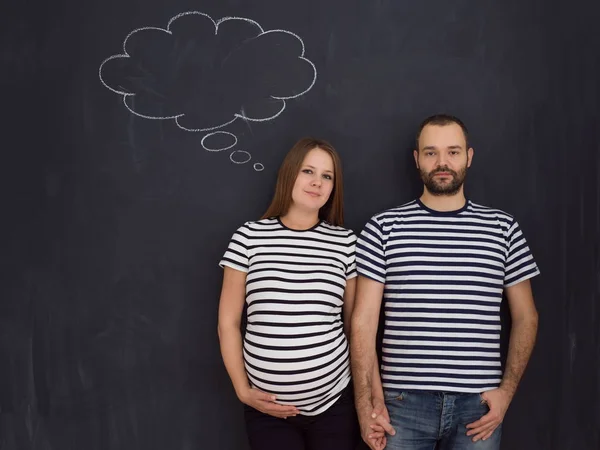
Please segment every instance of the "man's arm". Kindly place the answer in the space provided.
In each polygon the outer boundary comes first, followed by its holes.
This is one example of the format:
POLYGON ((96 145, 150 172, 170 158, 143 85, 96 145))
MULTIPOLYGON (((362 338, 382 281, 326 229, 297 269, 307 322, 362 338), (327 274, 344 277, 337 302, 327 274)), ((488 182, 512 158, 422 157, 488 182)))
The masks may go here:
MULTIPOLYGON (((351 326, 353 313, 355 304, 357 277, 355 277, 347 281, 346 289, 344 295, 344 304, 343 308, 344 324, 344 331, 350 344, 351 334, 351 326)), ((372 397, 380 399, 382 404, 384 402, 383 391, 376 355, 375 356, 375 363, 373 364, 373 368, 371 382, 371 389, 372 397)))
POLYGON ((379 316, 384 287, 382 283, 373 280, 359 275, 357 285, 354 310, 352 315, 351 336, 351 356, 355 395, 355 402, 361 428, 361 434, 364 441, 373 449, 381 449, 385 447, 386 441, 384 430, 391 434, 395 433, 389 422, 389 418, 383 402, 383 394, 377 361, 376 348, 376 337, 379 320, 379 316), (379 415, 376 419, 372 417, 375 404, 377 404, 377 411, 379 415), (376 438, 369 438, 375 434, 376 438))
POLYGON ((344 332, 349 342, 350 342, 351 332, 351 321, 355 303, 356 285, 356 277, 347 280, 343 300, 343 312, 344 332))
POLYGON ((506 366, 500 388, 506 390, 512 400, 529 360, 535 344, 536 340, 538 325, 538 314, 534 302, 530 281, 527 280, 507 288, 506 293, 511 315, 512 323, 506 366))
POLYGON ((359 275, 358 279, 354 311, 352 316, 351 337, 352 370, 353 374, 355 394, 357 406, 362 410, 371 407, 371 402, 373 382, 373 370, 377 367, 376 346, 376 337, 384 285, 378 282, 359 275))
POLYGON ((507 360, 503 378, 499 388, 482 393, 482 397, 488 404, 490 411, 480 419, 467 425, 467 435, 473 436, 473 441, 484 440, 488 439, 503 420, 509 405, 513 398, 526 367, 535 344, 538 325, 538 314, 534 302, 530 281, 526 280, 505 289, 505 293, 508 301, 512 322, 507 360))

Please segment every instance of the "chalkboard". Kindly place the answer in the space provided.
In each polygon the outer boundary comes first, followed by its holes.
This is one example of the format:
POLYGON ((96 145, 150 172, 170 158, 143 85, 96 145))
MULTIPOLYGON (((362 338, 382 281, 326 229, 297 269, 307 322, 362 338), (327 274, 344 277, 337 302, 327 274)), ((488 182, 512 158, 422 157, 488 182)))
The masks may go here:
MULTIPOLYGON (((222 270, 216 265, 233 231, 243 222, 259 218, 268 205, 282 157, 301 136, 329 139, 342 156, 345 182, 346 226, 358 232, 372 214, 416 198, 421 188, 411 155, 416 126, 426 116, 440 111, 457 115, 469 126, 475 157, 467 178, 467 196, 475 202, 508 211, 518 219, 543 274, 532 282, 540 317, 538 342, 525 376, 505 420, 502 449, 599 449, 600 445, 600 207, 598 7, 594 2, 390 0, 362 1, 139 1, 127 0, 41 2, 36 0, 6 7, 2 17, 1 63, 4 122, 2 137, 2 244, 3 280, 0 287, 0 446, 1 450, 247 449, 241 406, 224 369, 219 352, 216 324, 222 270)), ((511 323, 504 321, 505 340, 511 323)))

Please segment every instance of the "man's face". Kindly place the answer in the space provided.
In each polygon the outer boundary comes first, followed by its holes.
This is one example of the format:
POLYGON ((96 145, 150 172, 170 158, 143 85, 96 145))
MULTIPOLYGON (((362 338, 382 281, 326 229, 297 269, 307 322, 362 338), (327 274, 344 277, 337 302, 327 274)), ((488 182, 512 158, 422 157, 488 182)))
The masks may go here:
POLYGON ((442 126, 434 125, 428 125, 423 128, 419 140, 419 148, 414 151, 415 161, 423 182, 428 191, 434 195, 453 195, 458 193, 465 180, 468 167, 470 167, 473 154, 473 148, 467 149, 465 136, 461 128, 458 124, 454 123, 442 126))

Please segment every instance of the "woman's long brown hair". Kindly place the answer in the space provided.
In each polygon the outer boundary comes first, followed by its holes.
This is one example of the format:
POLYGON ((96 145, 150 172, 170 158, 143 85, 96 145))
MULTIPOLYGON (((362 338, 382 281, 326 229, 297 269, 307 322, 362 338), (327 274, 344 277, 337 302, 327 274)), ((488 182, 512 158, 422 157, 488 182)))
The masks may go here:
POLYGON ((307 137, 299 140, 287 154, 279 170, 274 196, 269 207, 261 219, 283 216, 287 213, 292 202, 292 191, 305 157, 313 149, 318 148, 328 153, 332 158, 334 169, 334 186, 327 202, 319 211, 319 218, 333 225, 342 226, 344 221, 343 202, 343 181, 340 157, 332 145, 326 141, 307 137))

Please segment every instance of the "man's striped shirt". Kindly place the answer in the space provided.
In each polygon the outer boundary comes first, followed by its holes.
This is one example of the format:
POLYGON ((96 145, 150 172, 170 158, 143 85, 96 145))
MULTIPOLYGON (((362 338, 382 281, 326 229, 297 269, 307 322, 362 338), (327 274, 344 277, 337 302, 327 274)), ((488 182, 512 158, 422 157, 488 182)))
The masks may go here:
POLYGON ((347 280, 356 276, 355 250, 356 236, 351 230, 331 225, 323 221, 308 230, 293 230, 286 227, 278 218, 245 223, 235 232, 219 265, 246 272, 247 329, 244 337, 243 350, 246 371, 251 384, 262 391, 276 395, 278 403, 295 405, 303 415, 316 415, 326 410, 336 401, 350 380, 349 347, 343 330, 342 313, 343 298, 347 280))
POLYGON ((385 317, 381 371, 384 388, 402 390, 410 389, 473 393, 497 388, 502 378, 500 351, 500 308, 503 290, 540 273, 519 225, 510 214, 468 202, 458 211, 440 212, 427 208, 419 199, 403 205, 375 215, 365 226, 357 242, 357 265, 359 274, 385 284, 383 304, 385 317))

